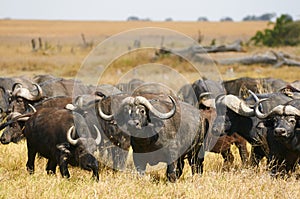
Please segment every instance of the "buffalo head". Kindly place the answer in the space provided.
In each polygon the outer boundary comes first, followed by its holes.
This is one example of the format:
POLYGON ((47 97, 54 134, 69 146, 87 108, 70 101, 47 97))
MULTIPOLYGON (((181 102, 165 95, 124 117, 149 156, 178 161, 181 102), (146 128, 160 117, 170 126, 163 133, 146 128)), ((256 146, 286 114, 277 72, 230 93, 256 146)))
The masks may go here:
POLYGON ((28 120, 32 113, 22 115, 19 113, 12 112, 7 118, 7 122, 2 124, 0 127, 0 130, 5 129, 3 133, 0 138, 1 143, 4 144, 9 144, 10 142, 17 143, 22 139, 24 138, 23 129, 25 122, 28 120))
MULTIPOLYGON (((93 170, 93 175, 98 181, 99 179, 98 169, 99 167, 98 162, 94 156, 93 157, 93 153, 97 150, 97 146, 101 143, 101 135, 99 130, 94 124, 94 127, 97 132, 97 137, 96 139, 90 138, 92 137, 86 138, 80 137, 76 139, 72 139, 72 134, 75 134, 75 127, 71 126, 67 132, 67 139, 70 144, 74 147, 74 154, 75 162, 82 168, 89 171, 93 170)), ((57 146, 60 147, 62 146, 57 146)))
POLYGON ((255 115, 254 110, 248 107, 244 102, 244 101, 233 95, 222 95, 217 97, 215 101, 217 113, 217 116, 212 126, 212 133, 217 136, 227 132, 231 127, 231 123, 230 119, 227 114, 227 109, 228 109, 238 115, 245 117, 250 117, 255 115))
POLYGON ((300 110, 293 106, 289 105, 279 105, 273 108, 272 110, 267 113, 263 113, 259 110, 258 106, 261 102, 266 100, 265 98, 264 100, 260 100, 255 106, 255 112, 257 117, 264 120, 268 121, 272 120, 273 124, 274 134, 276 137, 289 138, 293 137, 296 126, 300 116, 300 110))
MULTIPOLYGON (((153 125, 150 115, 151 114, 160 120, 168 119, 174 116, 176 109, 175 101, 170 95, 169 98, 171 100, 172 106, 171 110, 166 113, 161 112, 152 105, 149 100, 142 96, 137 96, 135 97, 126 97, 122 102, 119 109, 115 115, 107 115, 101 110, 101 106, 98 106, 98 110, 100 117, 106 120, 111 120, 114 118, 118 125, 123 129, 131 132, 136 130, 138 131, 145 127, 152 127, 153 125)), ((165 109, 169 106, 165 104, 170 102, 168 102, 163 102, 165 106, 161 105, 160 108, 165 109)))
POLYGON ((12 91, 12 95, 9 107, 9 109, 11 112, 15 112, 24 113, 29 107, 28 103, 29 105, 31 102, 35 102, 40 100, 43 99, 43 93, 41 87, 37 84, 33 84, 36 89, 37 93, 35 94, 27 88, 22 87, 22 84, 18 83, 17 83, 13 85, 12 91))

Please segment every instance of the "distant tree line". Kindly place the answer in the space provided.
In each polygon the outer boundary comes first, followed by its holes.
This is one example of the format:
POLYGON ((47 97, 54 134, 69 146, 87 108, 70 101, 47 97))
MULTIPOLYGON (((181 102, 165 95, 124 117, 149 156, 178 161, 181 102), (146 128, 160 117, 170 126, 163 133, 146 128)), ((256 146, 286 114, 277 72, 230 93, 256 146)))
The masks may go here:
MULTIPOLYGON (((266 13, 258 16, 254 15, 248 15, 243 18, 242 21, 271 21, 277 15, 274 13, 266 13)), ((127 19, 127 21, 151 21, 151 19, 149 18, 140 18, 136 16, 129 16, 127 19)), ((204 16, 201 16, 197 18, 197 21, 201 22, 205 22, 210 20, 208 18, 204 16)), ((234 21, 233 18, 229 17, 230 16, 225 16, 220 19, 221 22, 228 21, 234 21)), ((163 21, 172 21, 174 20, 170 17, 168 17, 163 21)), ((287 17, 291 19, 293 18, 291 16, 286 14, 287 17)))

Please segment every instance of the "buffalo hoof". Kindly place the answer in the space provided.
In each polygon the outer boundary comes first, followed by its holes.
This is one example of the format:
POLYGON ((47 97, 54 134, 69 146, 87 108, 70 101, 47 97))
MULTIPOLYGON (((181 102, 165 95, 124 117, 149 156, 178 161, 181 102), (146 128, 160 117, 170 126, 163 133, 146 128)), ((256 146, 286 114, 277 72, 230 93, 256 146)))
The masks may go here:
POLYGON ((168 177, 167 175, 168 180, 172 183, 175 183, 177 179, 177 176, 175 172, 171 172, 173 173, 168 173, 168 177))

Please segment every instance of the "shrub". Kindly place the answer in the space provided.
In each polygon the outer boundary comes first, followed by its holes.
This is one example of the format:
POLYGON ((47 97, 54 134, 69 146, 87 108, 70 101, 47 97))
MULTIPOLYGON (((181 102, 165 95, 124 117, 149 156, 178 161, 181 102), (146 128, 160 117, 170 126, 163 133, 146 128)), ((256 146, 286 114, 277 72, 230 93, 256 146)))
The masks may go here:
MULTIPOLYGON (((271 47, 278 46, 292 45, 296 45, 300 43, 300 23, 299 21, 295 22, 293 22, 292 18, 288 15, 282 15, 278 18, 277 18, 275 23, 273 27, 273 29, 266 29, 263 31, 257 31, 257 33, 250 40, 250 42, 254 42, 254 45, 262 45, 271 47)), ((273 23, 269 23, 272 24, 273 26, 273 23)))

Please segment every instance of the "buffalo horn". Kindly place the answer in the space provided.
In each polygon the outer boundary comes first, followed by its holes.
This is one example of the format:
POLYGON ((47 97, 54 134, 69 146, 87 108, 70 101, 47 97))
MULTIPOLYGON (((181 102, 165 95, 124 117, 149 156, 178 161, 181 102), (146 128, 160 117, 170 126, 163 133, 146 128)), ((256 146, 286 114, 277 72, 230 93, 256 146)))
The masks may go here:
POLYGON ((274 114, 283 115, 284 107, 283 105, 279 105, 275 107, 268 113, 264 113, 260 112, 259 108, 259 104, 262 102, 268 100, 266 99, 261 99, 263 100, 258 100, 260 101, 255 104, 255 113, 257 118, 261 119, 265 119, 273 115, 274 114))
POLYGON ((242 100, 235 96, 230 94, 225 96, 224 97, 224 101, 226 106, 236 113, 241 115, 250 117, 255 115, 254 109, 249 108, 242 100))
POLYGON ((33 110, 34 114, 36 111, 35 107, 30 104, 27 105, 33 110))
POLYGON ((98 110, 99 114, 102 119, 107 120, 109 121, 113 119, 113 113, 112 115, 108 115, 104 113, 103 112, 101 108, 101 100, 98 104, 98 110))
POLYGON ((2 123, 0 126, 0 131, 8 126, 14 122, 12 121, 7 121, 9 122, 2 123))
POLYGON ((74 126, 75 125, 71 126, 67 132, 67 139, 70 144, 75 146, 78 142, 78 139, 74 140, 71 136, 71 135, 74 131, 74 126))
POLYGON ((14 83, 12 87, 12 93, 15 89, 19 88, 22 88, 22 84, 20 83, 14 83))
POLYGON ((96 125, 93 125, 97 133, 97 138, 95 139, 96 145, 99 145, 101 142, 102 137, 101 136, 100 132, 96 125))
POLYGON ((203 104, 204 106, 212 108, 216 108, 215 103, 215 99, 211 98, 206 98, 211 95, 213 94, 210 92, 203 92, 205 93, 201 93, 199 96, 199 104, 203 104))
POLYGON ((292 115, 299 116, 300 118, 300 110, 293 106, 289 105, 287 105, 286 107, 285 105, 284 114, 288 115, 292 115))
MULTIPOLYGON (((258 102, 259 100, 258 96, 256 94, 250 90, 247 91, 252 95, 253 99, 254 97, 255 102, 258 102)), ((259 108, 263 111, 263 107, 262 104, 259 104, 259 108)))
POLYGON ((82 96, 78 96, 75 100, 74 104, 80 108, 84 107, 83 106, 83 97, 82 96))
POLYGON ((160 112, 152 106, 152 105, 146 98, 141 96, 137 96, 135 99, 135 103, 137 104, 141 104, 147 107, 149 110, 150 111, 156 116, 162 119, 168 119, 174 115, 176 111, 176 108, 175 101, 170 95, 169 97, 172 102, 173 106, 171 110, 172 111, 170 111, 166 113, 162 113, 160 112))
POLYGON ((37 84, 35 84, 37 83, 33 84, 36 88, 38 92, 38 93, 39 94, 35 95, 37 99, 43 98, 42 97, 43 93, 41 87, 37 84))

